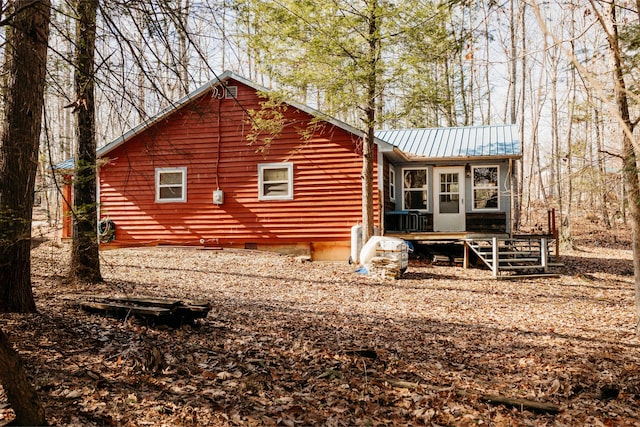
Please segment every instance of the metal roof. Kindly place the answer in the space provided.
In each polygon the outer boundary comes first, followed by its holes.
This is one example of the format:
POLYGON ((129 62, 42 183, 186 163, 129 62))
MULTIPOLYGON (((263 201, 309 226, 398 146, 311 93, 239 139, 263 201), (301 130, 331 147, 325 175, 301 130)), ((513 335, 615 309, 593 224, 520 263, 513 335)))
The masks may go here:
POLYGON ((75 162, 74 158, 70 158, 54 165, 50 165, 49 169, 52 170, 64 171, 67 170, 73 170, 75 167, 75 162))
POLYGON ((429 128, 394 130, 385 130, 377 131, 375 136, 400 150, 408 158, 428 158, 433 159, 489 157, 518 158, 522 156, 522 147, 515 125, 487 125, 485 126, 477 126, 442 128, 429 128))

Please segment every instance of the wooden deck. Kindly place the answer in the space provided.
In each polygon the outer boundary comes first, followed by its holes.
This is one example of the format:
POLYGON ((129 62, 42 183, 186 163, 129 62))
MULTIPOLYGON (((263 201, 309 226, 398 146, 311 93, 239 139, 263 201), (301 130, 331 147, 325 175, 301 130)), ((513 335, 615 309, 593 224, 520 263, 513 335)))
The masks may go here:
MULTIPOLYGON (((385 236, 398 238, 416 243, 421 243, 427 246, 439 243, 452 244, 464 244, 463 266, 466 268, 470 265, 471 253, 475 254, 479 260, 491 270, 495 278, 523 277, 525 275, 547 276, 552 275, 549 268, 559 266, 557 239, 552 235, 545 234, 533 235, 510 235, 506 233, 449 232, 386 232, 385 236)), ((453 259, 450 253, 447 261, 453 264, 453 259)))
POLYGON ((457 241, 462 242, 468 239, 483 239, 495 237, 502 238, 507 238, 510 236, 506 233, 490 234, 486 233, 468 232, 405 232, 389 231, 384 233, 385 236, 398 238, 409 241, 423 241, 427 242, 442 241, 457 241))

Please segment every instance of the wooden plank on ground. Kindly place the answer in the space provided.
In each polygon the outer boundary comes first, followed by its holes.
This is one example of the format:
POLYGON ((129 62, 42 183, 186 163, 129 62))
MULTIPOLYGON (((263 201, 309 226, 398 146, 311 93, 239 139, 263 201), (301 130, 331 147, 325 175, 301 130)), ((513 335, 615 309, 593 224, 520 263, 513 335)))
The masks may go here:
POLYGON ((518 398, 512 398, 503 396, 488 394, 482 395, 482 400, 492 403, 500 404, 521 409, 521 410, 525 408, 534 411, 555 414, 560 412, 560 408, 556 405, 549 403, 541 402, 518 398))
POLYGON ((541 273, 537 274, 521 274, 505 275, 496 277, 496 279, 501 280, 514 280, 527 279, 550 278, 559 278, 561 275, 554 273, 541 273))
POLYGON ((132 305, 112 303, 89 302, 81 303, 81 307, 88 311, 99 312, 112 312, 115 314, 125 314, 129 312, 132 314, 138 314, 148 316, 153 316, 157 317, 169 315, 171 314, 171 310, 167 308, 157 307, 149 307, 132 305))
POLYGON ((121 317, 135 316, 143 318, 152 319, 157 322, 180 324, 186 322, 191 323, 198 318, 206 318, 211 308, 210 304, 206 302, 195 302, 185 303, 180 300, 174 299, 139 296, 115 297, 95 297, 79 303, 80 307, 87 311, 121 317))

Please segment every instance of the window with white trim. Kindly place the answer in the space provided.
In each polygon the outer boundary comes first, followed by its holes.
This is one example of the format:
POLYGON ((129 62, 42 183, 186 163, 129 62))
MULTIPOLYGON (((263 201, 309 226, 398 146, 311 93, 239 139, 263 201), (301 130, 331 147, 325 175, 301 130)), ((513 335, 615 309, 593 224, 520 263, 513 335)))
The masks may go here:
POLYGON ((390 201, 395 201, 396 197, 396 183, 395 185, 396 173, 395 168, 391 166, 389 166, 389 197, 390 201))
POLYGON ((258 164, 258 170, 259 200, 293 200, 293 163, 270 163, 268 164, 258 164))
POLYGON ((472 169, 472 186, 473 210, 499 210, 499 166, 474 166, 472 169))
POLYGON ((179 167, 177 168, 155 168, 155 178, 156 202, 186 202, 186 181, 187 167, 179 167))
POLYGON ((428 176, 426 168, 418 168, 414 169, 403 169, 403 209, 406 210, 424 210, 428 209, 428 191, 427 182, 428 176))

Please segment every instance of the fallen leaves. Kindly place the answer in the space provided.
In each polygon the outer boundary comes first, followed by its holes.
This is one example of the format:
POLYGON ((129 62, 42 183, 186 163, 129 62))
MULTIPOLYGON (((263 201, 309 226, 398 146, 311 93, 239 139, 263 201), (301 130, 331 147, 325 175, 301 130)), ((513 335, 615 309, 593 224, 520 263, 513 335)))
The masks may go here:
POLYGON ((613 248, 568 253, 560 278, 496 282, 488 271, 413 263, 401 280, 389 281, 355 274, 346 263, 296 262, 293 258, 274 254, 239 250, 206 251, 170 248, 119 249, 101 252, 104 284, 91 287, 65 284, 60 279, 68 250, 44 243, 33 251, 34 288, 40 313, 33 315, 3 315, 7 329, 29 368, 52 423, 92 425, 331 425, 589 425, 634 424, 640 415, 640 342, 634 333, 633 277, 622 273, 630 266, 630 250, 613 248), (140 295, 212 302, 208 318, 176 329, 131 318, 123 320, 85 313, 74 306, 80 298, 97 294, 119 297, 140 295), (485 402, 487 395, 556 405, 561 411, 554 415, 485 402))

